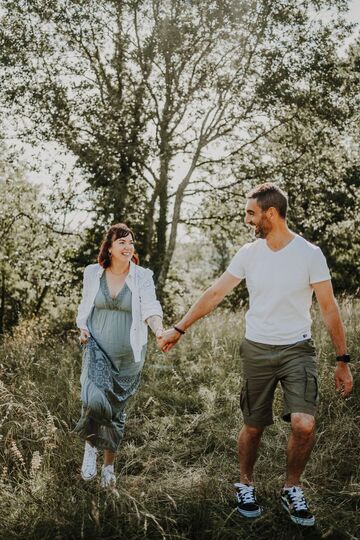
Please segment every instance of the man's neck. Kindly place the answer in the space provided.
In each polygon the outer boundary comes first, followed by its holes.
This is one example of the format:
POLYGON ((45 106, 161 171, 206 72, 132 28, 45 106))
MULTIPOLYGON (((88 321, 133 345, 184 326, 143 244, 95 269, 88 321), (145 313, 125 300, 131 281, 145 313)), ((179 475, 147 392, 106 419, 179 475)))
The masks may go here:
POLYGON ((282 249, 294 239, 296 235, 287 227, 286 223, 285 223, 273 228, 266 238, 266 241, 269 248, 274 251, 278 251, 282 249))

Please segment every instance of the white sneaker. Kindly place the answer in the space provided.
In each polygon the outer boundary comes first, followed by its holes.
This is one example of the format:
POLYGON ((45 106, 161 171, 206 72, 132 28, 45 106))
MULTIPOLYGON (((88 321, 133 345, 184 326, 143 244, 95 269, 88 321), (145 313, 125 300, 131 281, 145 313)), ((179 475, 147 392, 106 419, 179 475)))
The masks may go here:
POLYGON ((116 477, 114 473, 114 465, 104 465, 102 466, 101 477, 101 487, 106 488, 111 487, 115 487, 116 483, 116 477))
POLYGON ((81 469, 81 474, 82 478, 86 481, 92 480, 96 476, 97 472, 96 465, 97 453, 98 453, 96 448, 92 446, 87 442, 85 442, 85 447, 83 461, 81 469))

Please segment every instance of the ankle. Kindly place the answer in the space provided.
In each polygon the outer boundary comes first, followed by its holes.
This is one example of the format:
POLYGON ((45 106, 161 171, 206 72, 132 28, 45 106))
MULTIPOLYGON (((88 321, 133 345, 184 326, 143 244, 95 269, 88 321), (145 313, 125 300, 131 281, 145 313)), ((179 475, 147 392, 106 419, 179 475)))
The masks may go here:
POLYGON ((283 484, 283 489, 287 489, 285 490, 292 489, 294 487, 301 487, 299 481, 295 482, 285 482, 284 486, 283 484))
POLYGON ((251 476, 246 474, 240 474, 240 483, 241 483, 245 485, 253 485, 253 480, 251 476))

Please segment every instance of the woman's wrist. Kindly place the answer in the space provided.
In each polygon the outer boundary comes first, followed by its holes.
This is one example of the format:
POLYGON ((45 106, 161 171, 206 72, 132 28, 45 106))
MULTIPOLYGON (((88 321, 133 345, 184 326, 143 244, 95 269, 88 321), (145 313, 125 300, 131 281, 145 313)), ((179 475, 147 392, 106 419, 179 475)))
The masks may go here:
POLYGON ((162 327, 160 327, 156 329, 154 333, 156 337, 160 337, 163 333, 164 332, 164 328, 162 327))

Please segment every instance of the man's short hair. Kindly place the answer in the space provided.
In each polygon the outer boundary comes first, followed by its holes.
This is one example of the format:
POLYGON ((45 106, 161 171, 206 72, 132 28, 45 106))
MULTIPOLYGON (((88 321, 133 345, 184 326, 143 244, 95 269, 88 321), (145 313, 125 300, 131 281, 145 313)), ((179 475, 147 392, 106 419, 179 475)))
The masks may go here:
POLYGON ((285 220, 288 206, 288 201, 286 193, 282 190, 276 185, 272 183, 264 183, 254 187, 251 191, 246 194, 247 199, 255 199, 258 205, 262 211, 267 211, 270 207, 274 207, 282 218, 285 220))

